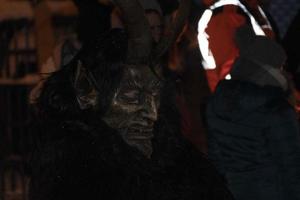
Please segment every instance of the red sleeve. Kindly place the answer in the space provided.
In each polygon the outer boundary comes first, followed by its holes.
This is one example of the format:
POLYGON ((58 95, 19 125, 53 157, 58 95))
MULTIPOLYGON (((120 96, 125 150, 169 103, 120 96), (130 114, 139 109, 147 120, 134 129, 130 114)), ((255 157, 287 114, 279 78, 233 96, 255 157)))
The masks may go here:
POLYGON ((229 60, 235 59, 238 54, 238 50, 234 42, 234 38, 235 32, 237 28, 246 23, 246 18, 242 15, 237 12, 237 6, 231 5, 226 5, 221 13, 218 13, 212 17, 210 21, 206 30, 209 36, 209 42, 210 48, 212 52, 216 62, 217 68, 221 66, 229 60))

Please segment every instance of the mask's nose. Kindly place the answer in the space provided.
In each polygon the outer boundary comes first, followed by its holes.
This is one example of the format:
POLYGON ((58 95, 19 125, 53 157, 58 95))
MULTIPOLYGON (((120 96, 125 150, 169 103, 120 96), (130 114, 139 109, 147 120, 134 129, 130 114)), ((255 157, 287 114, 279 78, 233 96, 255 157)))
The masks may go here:
POLYGON ((144 108, 142 114, 142 116, 143 118, 153 122, 157 120, 158 114, 158 108, 156 104, 155 99, 153 96, 150 95, 145 98, 145 103, 144 108))

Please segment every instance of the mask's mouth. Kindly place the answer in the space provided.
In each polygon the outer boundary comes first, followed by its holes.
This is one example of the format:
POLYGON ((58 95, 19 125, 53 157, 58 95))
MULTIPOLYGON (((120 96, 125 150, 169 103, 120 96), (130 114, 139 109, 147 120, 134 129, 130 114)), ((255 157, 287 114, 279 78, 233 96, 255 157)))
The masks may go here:
POLYGON ((148 127, 131 127, 127 129, 128 133, 152 133, 153 129, 154 128, 148 127))
POLYGON ((124 140, 130 145, 135 147, 139 149, 145 156, 150 158, 152 153, 152 148, 151 141, 153 137, 153 128, 148 126, 147 127, 143 126, 129 126, 131 127, 119 129, 119 131, 124 140))
POLYGON ((137 123, 133 123, 135 124, 130 124, 126 127, 128 128, 120 128, 121 131, 126 132, 126 135, 148 135, 153 132, 153 124, 145 125, 146 124, 137 123))

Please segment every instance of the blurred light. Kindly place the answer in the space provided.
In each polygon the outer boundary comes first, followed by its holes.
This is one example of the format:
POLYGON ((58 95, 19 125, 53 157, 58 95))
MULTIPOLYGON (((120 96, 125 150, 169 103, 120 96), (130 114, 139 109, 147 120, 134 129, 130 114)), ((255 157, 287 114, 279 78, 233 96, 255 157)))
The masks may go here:
POLYGON ((231 80, 231 75, 229 74, 228 73, 225 77, 226 80, 231 80))

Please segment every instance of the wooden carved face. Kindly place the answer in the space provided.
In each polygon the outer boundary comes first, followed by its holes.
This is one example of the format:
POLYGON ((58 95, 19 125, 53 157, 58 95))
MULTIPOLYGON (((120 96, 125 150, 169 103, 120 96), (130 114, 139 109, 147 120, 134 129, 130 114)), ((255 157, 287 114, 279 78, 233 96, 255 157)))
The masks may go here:
POLYGON ((154 123, 157 119, 157 116, 160 98, 160 91, 162 83, 156 75, 151 70, 148 66, 144 65, 140 66, 132 65, 126 65, 124 73, 119 86, 114 96, 108 113, 103 117, 107 124, 116 129, 121 133, 126 142, 142 151, 148 158, 152 152, 151 140, 154 123))

